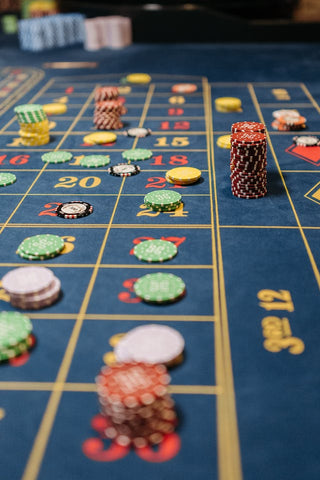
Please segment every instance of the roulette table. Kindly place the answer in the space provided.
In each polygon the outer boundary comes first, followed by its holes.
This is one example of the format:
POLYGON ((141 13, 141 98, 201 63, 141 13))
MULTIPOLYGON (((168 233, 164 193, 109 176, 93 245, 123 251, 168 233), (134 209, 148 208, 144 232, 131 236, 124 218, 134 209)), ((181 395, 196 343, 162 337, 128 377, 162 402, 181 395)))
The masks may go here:
MULTIPOLYGON (((0 49, 0 171, 16 174, 16 182, 0 189, 0 278, 16 267, 35 265, 15 252, 26 236, 55 233, 65 240, 63 254, 35 264, 50 268, 61 281, 61 296, 55 304, 37 311, 25 311, 32 322, 36 345, 32 351, 0 366, 0 425, 1 471, 4 479, 45 480, 102 479, 149 478, 156 480, 203 479, 235 480, 319 478, 319 384, 318 361, 320 261, 319 227, 320 197, 320 146, 306 147, 293 143, 294 132, 274 131, 272 112, 277 109, 297 109, 307 120, 304 134, 320 136, 319 46, 315 44, 268 45, 150 44, 133 45, 121 51, 86 52, 77 47, 32 54, 21 53, 14 42, 3 40, 0 49), (184 361, 170 370, 170 392, 175 401, 180 424, 157 448, 127 449, 106 440, 104 418, 99 414, 95 378, 112 350, 115 336, 148 323, 173 326, 185 337, 184 361), (230 187, 230 150, 217 146, 218 137, 229 134, 232 123, 247 120, 261 122, 267 126, 268 193, 264 198, 244 200, 233 196, 230 187), (114 143, 99 145, 86 144, 83 137, 95 131, 92 121, 95 88, 102 85, 118 85, 128 111, 114 143), (19 126, 13 108, 22 103, 65 103, 67 112, 50 116, 50 143, 42 146, 23 146, 19 137, 19 126), (140 276, 155 272, 173 273, 184 280, 187 292, 178 302, 162 305, 147 304, 135 295, 133 285, 140 276), (151 149, 152 158, 138 162, 142 172, 129 178, 108 175, 108 167, 86 169, 79 164, 83 155, 109 155, 111 166, 122 161, 122 151, 133 148, 151 149), (137 243, 153 238, 173 241, 179 253, 167 263, 142 263, 132 253, 137 243), (144 197, 148 192, 167 188, 181 192, 183 203, 176 211, 157 212, 145 206, 144 197), (183 165, 199 168, 203 175, 196 184, 179 187, 166 183, 166 170, 183 165), (83 218, 68 220, 55 215, 58 204, 76 200, 91 203, 94 212, 83 218), (216 97, 237 97, 243 106, 236 112, 218 112, 215 107, 216 97), (74 156, 69 163, 43 164, 41 154, 59 150, 69 151, 74 156), (145 72, 152 78, 147 84, 122 83, 128 73, 145 72), (129 127, 151 128, 152 134, 142 138, 132 138, 122 134, 129 127), (171 87, 183 83, 197 85, 193 93, 174 93, 171 87)), ((2 287, 0 293, 1 311, 15 311, 2 287)))

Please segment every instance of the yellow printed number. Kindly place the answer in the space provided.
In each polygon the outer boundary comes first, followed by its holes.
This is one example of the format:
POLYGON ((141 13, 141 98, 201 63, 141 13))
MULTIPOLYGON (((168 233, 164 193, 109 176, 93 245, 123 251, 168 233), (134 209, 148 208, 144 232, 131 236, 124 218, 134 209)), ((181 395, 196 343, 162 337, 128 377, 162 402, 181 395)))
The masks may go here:
POLYGON ((74 243, 72 242, 75 242, 76 238, 72 236, 64 236, 60 237, 64 240, 64 247, 62 251, 61 250, 61 254, 67 254, 73 251, 74 249, 74 243))
POLYGON ((171 147, 169 146, 178 147, 184 147, 189 145, 189 137, 173 137, 170 144, 169 142, 168 144, 168 138, 166 137, 157 137, 156 139, 156 143, 153 145, 156 147, 171 147))
POLYGON ((142 216, 157 217, 162 213, 169 215, 171 217, 187 217, 189 212, 188 211, 184 211, 184 206, 182 202, 181 205, 175 210, 170 212, 165 212, 155 211, 143 204, 139 207, 142 211, 138 212, 136 215, 137 217, 142 216))
POLYGON ((273 290, 265 289, 259 291, 257 295, 259 300, 262 300, 259 304, 261 307, 267 310, 286 310, 290 312, 294 312, 294 305, 291 296, 290 292, 287 290, 281 290, 277 291, 273 290))
POLYGON ((63 177, 59 178, 59 182, 61 182, 54 185, 54 188, 72 188, 78 185, 83 188, 94 188, 98 186, 101 182, 101 178, 93 176, 91 176, 85 177, 80 180, 79 181, 78 177, 72 176, 65 176, 67 177, 63 177))
POLYGON ((0 280, 0 300, 1 300, 8 303, 10 302, 10 298, 9 296, 2 287, 2 283, 0 280))
POLYGON ((170 97, 168 101, 170 102, 168 103, 175 104, 184 104, 185 102, 185 98, 182 96, 174 96, 170 97))
POLYGON ((267 351, 275 353, 282 351, 280 350, 288 349, 289 353, 296 355, 300 354, 304 351, 305 347, 304 342, 299 338, 293 337, 288 318, 280 318, 276 316, 268 316, 263 319, 261 323, 263 331, 263 335, 265 339, 264 343, 264 347, 267 351))

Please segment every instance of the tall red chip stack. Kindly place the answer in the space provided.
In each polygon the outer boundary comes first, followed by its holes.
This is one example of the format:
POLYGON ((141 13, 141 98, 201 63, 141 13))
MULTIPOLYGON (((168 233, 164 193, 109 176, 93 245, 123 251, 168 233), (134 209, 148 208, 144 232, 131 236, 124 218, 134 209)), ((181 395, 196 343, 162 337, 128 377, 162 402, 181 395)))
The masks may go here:
POLYGON ((113 86, 102 86, 95 89, 95 99, 94 122, 97 129, 102 130, 114 130, 122 128, 123 124, 121 121, 121 115, 127 113, 127 109, 124 107, 123 103, 119 98, 119 91, 117 87, 113 86))
POLYGON ((143 363, 119 363, 108 367, 104 367, 96 378, 97 388, 101 412, 108 420, 109 426, 105 431, 105 435, 119 445, 141 447, 158 444, 162 441, 165 435, 173 432, 177 423, 177 419, 173 401, 168 393, 168 386, 170 378, 164 365, 154 365, 143 363))
POLYGON ((267 192, 267 175, 266 166, 267 146, 265 130, 265 125, 257 122, 238 122, 232 125, 230 166, 231 172, 231 190, 233 195, 240 198, 253 199, 265 196, 267 192))

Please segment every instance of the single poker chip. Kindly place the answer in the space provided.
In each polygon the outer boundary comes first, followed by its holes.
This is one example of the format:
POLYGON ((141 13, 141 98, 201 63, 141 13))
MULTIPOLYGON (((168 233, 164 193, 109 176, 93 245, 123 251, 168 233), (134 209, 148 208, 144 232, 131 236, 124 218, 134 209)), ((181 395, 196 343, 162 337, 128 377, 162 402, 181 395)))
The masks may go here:
POLYGON ((250 145, 261 145, 266 143, 266 136, 264 133, 248 132, 238 132, 240 133, 235 133, 231 135, 231 142, 232 146, 243 145, 245 146, 250 145))
POLYGON ((93 211, 93 206, 87 202, 81 201, 71 201, 60 204, 57 208, 56 212, 59 217, 66 219, 75 219, 84 217, 90 215, 93 211))
POLYGON ((169 364, 181 355, 185 346, 185 342, 183 336, 176 330, 166 325, 161 325, 150 324, 137 327, 131 330, 119 341, 114 350, 117 361, 122 362, 143 362, 149 364, 169 364))
POLYGON ((25 341, 30 334, 32 330, 32 324, 29 318, 21 313, 15 312, 8 312, 2 311, 0 314, 0 349, 14 346, 23 341, 25 341))
POLYGON ((2 286, 9 295, 14 295, 19 296, 30 295, 44 291, 48 289, 52 283, 54 276, 53 272, 49 269, 44 267, 22 267, 9 271, 2 279, 2 286))
POLYGON ((51 151, 53 152, 48 152, 42 155, 41 157, 43 162, 48 163, 56 164, 59 163, 65 163, 71 160, 73 157, 72 153, 65 151, 51 151))
POLYGON ((221 135, 223 136, 219 136, 216 143, 221 148, 229 149, 231 148, 230 135, 221 135))
POLYGON ((294 138, 293 136, 293 141, 296 145, 300 146, 309 147, 319 146, 320 144, 320 140, 318 137, 314 136, 295 136, 294 138))
POLYGON ((133 73, 126 76, 126 81, 133 84, 147 84, 151 82, 151 77, 149 74, 141 73, 133 73))
POLYGON ((133 127, 128 129, 123 133, 126 135, 130 137, 135 137, 142 138, 147 136, 151 134, 152 132, 150 128, 137 127, 133 127))
POLYGON ((122 152, 122 156, 125 160, 130 161, 139 161, 146 160, 152 157, 153 153, 151 150, 147 149, 137 148, 139 149, 124 150, 126 151, 122 152))
POLYGON ((171 180, 169 176, 168 177, 168 172, 166 172, 165 177, 167 182, 171 184, 175 184, 175 182, 171 180))
POLYGON ((87 155, 89 156, 84 156, 80 161, 80 165, 87 168, 96 168, 103 167, 109 164, 110 163, 110 159, 109 155, 87 155))
POLYGON ((159 191, 155 190, 147 194, 144 198, 144 203, 150 205, 157 207, 166 207, 173 206, 181 201, 182 195, 172 190, 164 190, 159 191))
POLYGON ((56 103, 52 103, 46 104, 42 106, 45 113, 50 116, 51 115, 61 115, 67 112, 67 105, 63 103, 62 103, 54 102, 56 103))
POLYGON ((196 92, 198 88, 196 84, 188 83, 180 83, 172 86, 171 90, 173 93, 177 93, 182 94, 192 93, 196 92))
POLYGON ((84 143, 93 145, 98 144, 104 144, 113 143, 117 140, 117 136, 115 133, 109 132, 95 132, 90 134, 89 134, 84 137, 83 138, 84 143))
POLYGON ((64 247, 64 240, 60 236, 49 234, 41 234, 26 238, 20 245, 20 248, 27 254, 36 256, 57 254, 61 252, 64 247))
POLYGON ((175 301, 181 297, 184 293, 186 288, 185 284, 181 278, 170 273, 152 273, 139 278, 134 284, 133 288, 136 295, 143 300, 147 302, 164 303, 175 301))
POLYGON ((215 108, 219 111, 224 112, 228 112, 237 111, 241 110, 242 104, 241 99, 240 99, 236 97, 220 97, 215 99, 215 108))
POLYGON ((108 168, 108 173, 111 175, 121 177, 125 177, 132 176, 138 174, 141 170, 139 166, 137 165, 130 164, 124 163, 119 163, 119 164, 112 166, 108 168))
POLYGON ((22 258, 26 260, 33 261, 40 261, 50 259, 50 258, 54 258, 56 255, 57 254, 39 255, 34 255, 28 254, 19 246, 16 253, 22 258))
POLYGON ((173 258, 177 253, 177 249, 176 245, 172 242, 164 240, 146 240, 148 241, 143 241, 134 247, 133 254, 140 260, 148 262, 161 262, 169 260, 173 258))
POLYGON ((5 172, 1 172, 0 175, 0 187, 7 186, 12 184, 16 182, 16 177, 14 174, 5 172))
POLYGON ((232 125, 231 129, 232 133, 245 132, 252 132, 265 133, 266 129, 265 125, 263 123, 248 121, 244 121, 242 122, 237 122, 233 124, 232 125))
POLYGON ((169 178, 174 182, 179 185, 191 184, 197 182, 200 178, 202 173, 199 169, 192 167, 179 167, 172 169, 167 172, 169 178))
POLYGON ((286 115, 294 116, 298 118, 300 117, 300 113, 296 110, 292 109, 279 109, 281 110, 276 110, 272 112, 273 117, 276 119, 277 119, 286 115))

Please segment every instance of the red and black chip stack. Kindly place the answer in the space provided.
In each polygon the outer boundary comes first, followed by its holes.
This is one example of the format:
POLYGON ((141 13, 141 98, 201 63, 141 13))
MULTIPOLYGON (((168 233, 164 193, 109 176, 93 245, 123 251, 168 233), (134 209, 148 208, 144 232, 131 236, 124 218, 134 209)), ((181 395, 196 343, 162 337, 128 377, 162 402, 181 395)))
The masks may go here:
POLYGON ((96 378, 97 388, 101 412, 106 418, 108 425, 104 432, 107 438, 122 446, 128 446, 132 445, 137 448, 161 443, 165 436, 173 432, 177 423, 177 418, 174 407, 174 402, 168 393, 168 386, 170 378, 164 365, 154 364, 140 363, 116 363, 109 367, 104 367, 96 378))
POLYGON ((97 129, 102 130, 117 130, 122 128, 123 124, 121 121, 121 115, 127 113, 127 109, 124 107, 123 102, 119 97, 119 91, 117 87, 113 86, 102 86, 95 89, 95 99, 94 122, 97 129))
POLYGON ((233 195, 240 198, 253 199, 265 196, 267 192, 267 175, 266 166, 267 144, 264 124, 256 122, 238 122, 232 125, 230 166, 231 172, 231 190, 233 195))

